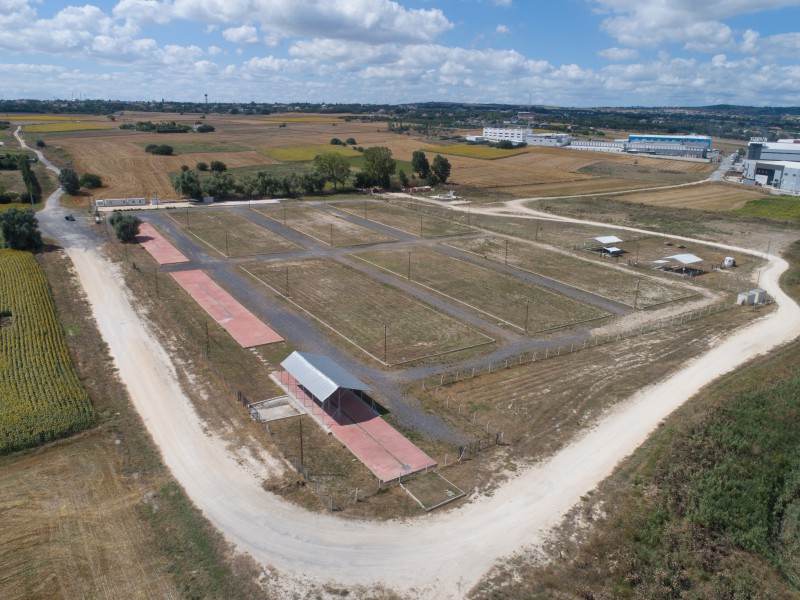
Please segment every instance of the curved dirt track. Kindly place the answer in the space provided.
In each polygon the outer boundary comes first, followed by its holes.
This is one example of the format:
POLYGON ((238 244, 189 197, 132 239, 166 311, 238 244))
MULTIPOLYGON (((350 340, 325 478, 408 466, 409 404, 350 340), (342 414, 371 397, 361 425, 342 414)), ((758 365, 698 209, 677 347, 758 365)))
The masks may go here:
MULTIPOLYGON (((780 291, 777 280, 788 264, 773 255, 761 276, 761 283, 780 304, 775 312, 734 335, 668 379, 642 391, 610 413, 591 430, 549 460, 520 474, 490 497, 482 497, 461 508, 445 513, 430 515, 408 523, 347 521, 324 514, 313 514, 282 501, 262 489, 256 475, 240 466, 219 440, 207 434, 178 383, 170 358, 149 330, 145 319, 137 313, 115 266, 102 259, 89 238, 62 225, 55 193, 42 220, 51 234, 59 236, 76 269, 100 329, 133 402, 162 453, 164 461, 198 507, 239 550, 249 552, 256 560, 279 568, 282 578, 368 585, 379 582, 408 596, 430 598, 461 598, 499 558, 542 540, 543 535, 589 490, 610 474, 615 465, 639 446, 660 421, 709 382, 746 361, 800 335, 800 308, 780 291)), ((737 252, 755 254, 750 250, 736 248, 737 252)))

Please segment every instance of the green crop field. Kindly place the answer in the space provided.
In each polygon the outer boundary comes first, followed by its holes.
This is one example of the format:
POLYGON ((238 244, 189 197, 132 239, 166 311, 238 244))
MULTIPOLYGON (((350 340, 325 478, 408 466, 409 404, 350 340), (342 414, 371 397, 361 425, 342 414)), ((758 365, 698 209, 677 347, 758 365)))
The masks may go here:
POLYGON ((392 241, 396 239, 387 235, 356 224, 328 211, 310 206, 284 204, 253 207, 254 210, 268 217, 332 247, 342 247, 392 241))
POLYGON ((438 293, 469 307, 494 321, 500 321, 519 330, 533 333, 571 325, 608 316, 606 312, 510 275, 460 260, 435 251, 422 248, 411 250, 391 250, 360 253, 354 256, 438 293))
POLYGON ((196 238, 206 246, 227 257, 269 254, 299 249, 297 245, 266 229, 232 211, 216 209, 188 209, 184 211, 170 211, 167 215, 187 232, 196 238))
POLYGON ((748 201, 742 208, 732 211, 733 214, 751 217, 758 217, 776 220, 787 221, 796 220, 800 219, 800 198, 782 196, 784 197, 769 197, 758 199, 748 201))
POLYGON ((0 253, 0 454, 41 444, 74 433, 91 425, 95 419, 94 410, 73 368, 68 350, 57 318, 47 282, 35 259, 30 253, 4 249, 0 253))
POLYGON ((267 156, 283 162, 289 162, 312 161, 318 155, 326 153, 335 153, 350 157, 360 156, 359 152, 348 147, 339 145, 330 145, 314 145, 292 146, 272 148, 264 148, 259 151, 267 156))
POLYGON ((278 265, 256 264, 245 265, 241 268, 263 284, 270 295, 283 297, 340 336, 377 360, 389 364, 397 364, 469 348, 493 342, 489 337, 444 314, 440 311, 412 298, 397 288, 381 283, 354 269, 325 258, 282 263, 278 265))
POLYGON ((534 244, 495 236, 488 236, 466 240, 455 240, 447 245, 487 258, 495 262, 508 264, 539 275, 565 283, 573 287, 594 293, 630 306, 644 308, 695 296, 696 292, 630 271, 626 272, 625 268, 580 257, 534 244))
POLYGON ((365 200, 361 202, 341 203, 329 203, 332 207, 398 230, 420 237, 436 237, 458 235, 474 232, 472 229, 454 222, 445 220, 432 215, 414 211, 397 205, 386 202, 370 200, 365 200))

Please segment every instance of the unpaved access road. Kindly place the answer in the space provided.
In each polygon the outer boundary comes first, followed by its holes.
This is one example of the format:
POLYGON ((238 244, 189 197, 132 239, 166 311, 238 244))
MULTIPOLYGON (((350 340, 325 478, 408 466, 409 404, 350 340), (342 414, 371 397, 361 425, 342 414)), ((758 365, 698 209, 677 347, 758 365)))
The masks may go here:
MULTIPOLYGON (((428 515, 412 521, 383 523, 345 520, 326 514, 309 513, 264 491, 254 470, 240 464, 219 439, 207 433, 178 382, 169 356, 149 329, 145 318, 136 311, 116 267, 104 259, 90 236, 80 232, 91 225, 64 223, 55 193, 40 220, 47 234, 57 236, 72 260, 102 334, 131 397, 171 471, 206 517, 241 551, 250 553, 257 561, 277 567, 285 581, 368 585, 380 583, 409 597, 462 598, 498 559, 539 542, 585 492, 595 488, 622 459, 634 451, 667 415, 710 382, 748 360, 800 335, 800 308, 780 290, 777 280, 788 264, 773 255, 761 275, 761 283, 778 302, 777 311, 738 332, 661 383, 644 389, 605 416, 597 425, 552 458, 521 473, 490 496, 475 498, 463 507, 444 513, 428 515)), ((736 252, 753 253, 738 247, 736 252)))

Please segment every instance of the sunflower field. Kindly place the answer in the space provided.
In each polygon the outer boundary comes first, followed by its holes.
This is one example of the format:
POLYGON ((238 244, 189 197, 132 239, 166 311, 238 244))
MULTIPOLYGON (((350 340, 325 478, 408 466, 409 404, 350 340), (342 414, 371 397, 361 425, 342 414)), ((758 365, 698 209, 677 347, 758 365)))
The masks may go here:
POLYGON ((93 424, 95 420, 95 413, 91 403, 76 374, 57 318, 47 282, 33 255, 28 252, 0 249, 0 454, 38 445, 72 434, 93 424))

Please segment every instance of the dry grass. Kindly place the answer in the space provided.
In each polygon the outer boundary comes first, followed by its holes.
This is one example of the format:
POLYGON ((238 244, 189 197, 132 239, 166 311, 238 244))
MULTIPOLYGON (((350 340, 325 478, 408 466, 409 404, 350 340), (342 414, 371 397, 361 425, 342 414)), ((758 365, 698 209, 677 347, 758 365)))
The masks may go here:
POLYGON ((413 211, 398 205, 379 201, 366 200, 362 202, 333 203, 329 205, 337 209, 418 237, 436 237, 458 235, 469 233, 473 230, 460 224, 423 213, 413 211))
POLYGON ((695 296, 695 292, 647 275, 628 267, 612 264, 609 260, 597 261, 548 248, 540 245, 497 237, 484 237, 465 240, 455 240, 448 245, 482 256, 495 262, 509 264, 530 272, 535 273, 628 305, 644 308, 695 296))
POLYGON ((496 160, 526 153, 529 151, 525 148, 513 149, 503 149, 480 145, 458 144, 453 145, 426 147, 423 149, 427 152, 460 156, 485 160, 496 160))
POLYGON ((266 229, 232 211, 215 209, 187 209, 179 212, 171 211, 168 215, 177 224, 207 247, 224 256, 229 257, 269 254, 298 249, 297 245, 266 229))
POLYGON ((139 518, 138 511, 143 502, 143 491, 140 486, 124 477, 113 435, 103 431, 96 431, 35 453, 29 453, 0 462, 0 511, 4 525, 0 530, 0 596, 9 600, 28 598, 179 598, 163 556, 152 550, 156 547, 155 534, 139 518))
POLYGON ((343 247, 392 241, 396 239, 387 235, 353 223, 331 212, 309 206, 283 204, 279 206, 273 206, 253 207, 254 210, 270 218, 302 233, 322 243, 332 247, 343 247))
POLYGON ((491 342, 490 338, 445 315, 440 311, 412 298, 397 288, 381 283, 358 271, 327 259, 314 259, 276 264, 247 264, 242 269, 264 285, 265 292, 270 296, 285 298, 342 338, 376 360, 390 364, 395 364, 422 359, 434 355, 448 353, 491 342))
POLYGON ((730 184, 718 183, 708 183, 699 185, 666 190, 661 190, 621 195, 616 198, 629 202, 641 203, 658 206, 695 209, 699 210, 726 211, 742 208, 749 200, 763 199, 766 194, 750 189, 745 189, 730 184))
POLYGON ((534 333, 567 326, 607 316, 608 313, 509 275, 502 274, 492 269, 476 265, 425 248, 415 248, 411 250, 392 250, 360 253, 354 256, 467 306, 492 321, 499 321, 520 331, 534 333))

